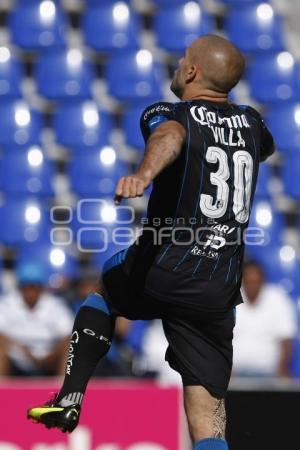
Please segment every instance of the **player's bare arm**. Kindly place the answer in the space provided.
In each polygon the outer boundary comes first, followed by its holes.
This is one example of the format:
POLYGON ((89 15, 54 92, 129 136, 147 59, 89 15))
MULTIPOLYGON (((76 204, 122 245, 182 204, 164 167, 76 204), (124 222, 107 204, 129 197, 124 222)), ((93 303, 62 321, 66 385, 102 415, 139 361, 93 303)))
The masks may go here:
POLYGON ((117 204, 121 202, 122 198, 132 198, 143 195, 145 189, 149 186, 156 176, 177 159, 182 149, 186 136, 186 132, 184 128, 179 122, 173 121, 169 121, 160 125, 149 138, 146 147, 144 157, 138 169, 133 175, 122 177, 117 184, 115 200, 117 204))

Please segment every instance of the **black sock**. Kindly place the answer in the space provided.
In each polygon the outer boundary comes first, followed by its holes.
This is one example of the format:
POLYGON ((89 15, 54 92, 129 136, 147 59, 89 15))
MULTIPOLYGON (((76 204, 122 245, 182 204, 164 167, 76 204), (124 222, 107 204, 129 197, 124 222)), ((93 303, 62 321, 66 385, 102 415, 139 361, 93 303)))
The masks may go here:
MULTIPOLYGON (((64 382, 58 396, 57 401, 62 403, 63 406, 67 406, 73 402, 81 403, 83 395, 86 389, 88 382, 94 371, 100 359, 107 353, 110 348, 114 325, 114 318, 102 309, 88 306, 85 306, 86 302, 79 310, 76 316, 73 328, 68 357, 64 382)), ((104 300, 100 295, 98 299, 104 300)))

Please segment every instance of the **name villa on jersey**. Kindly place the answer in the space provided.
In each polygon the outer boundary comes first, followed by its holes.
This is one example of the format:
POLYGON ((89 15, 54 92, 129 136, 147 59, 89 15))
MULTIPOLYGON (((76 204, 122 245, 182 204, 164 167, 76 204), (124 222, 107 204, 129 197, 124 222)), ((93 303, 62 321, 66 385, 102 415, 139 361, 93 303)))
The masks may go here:
POLYGON ((245 141, 242 137, 240 129, 245 128, 250 128, 250 125, 245 115, 233 115, 229 117, 220 117, 217 113, 207 110, 207 108, 203 106, 199 107, 194 105, 190 110, 192 116, 194 120, 198 122, 203 126, 207 126, 212 130, 214 138, 216 143, 234 147, 245 147, 246 145, 245 141), (223 124, 227 126, 221 126, 219 126, 223 124))

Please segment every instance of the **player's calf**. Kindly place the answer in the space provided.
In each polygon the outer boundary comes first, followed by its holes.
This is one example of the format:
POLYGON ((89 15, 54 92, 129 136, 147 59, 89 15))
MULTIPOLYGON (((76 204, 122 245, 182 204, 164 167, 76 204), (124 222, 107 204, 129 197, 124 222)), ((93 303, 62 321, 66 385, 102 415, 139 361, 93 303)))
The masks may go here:
POLYGON ((68 406, 66 403, 68 395, 78 393, 84 394, 88 382, 98 362, 109 350, 111 343, 114 323, 114 319, 111 315, 109 306, 104 297, 98 293, 94 293, 89 295, 77 313, 74 324, 69 348, 64 383, 62 388, 58 396, 58 401, 64 406, 68 406))
POLYGON ((194 450, 227 450, 228 448, 225 438, 226 418, 225 403, 223 399, 215 399, 203 386, 186 386, 184 389, 184 403, 191 437, 194 443, 194 450))

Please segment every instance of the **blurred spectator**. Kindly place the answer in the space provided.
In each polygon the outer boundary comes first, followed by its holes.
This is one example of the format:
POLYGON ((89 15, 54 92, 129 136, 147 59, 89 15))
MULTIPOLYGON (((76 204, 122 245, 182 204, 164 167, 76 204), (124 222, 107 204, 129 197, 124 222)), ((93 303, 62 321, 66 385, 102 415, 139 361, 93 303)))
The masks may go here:
POLYGON ((96 292, 97 288, 98 281, 100 277, 100 271, 92 267, 85 267, 80 270, 79 276, 75 283, 75 288, 74 286, 75 293, 73 292, 73 298, 71 302, 71 307, 75 314, 76 314, 82 303, 91 292, 96 292))
POLYGON ((0 299, 0 375, 52 375, 64 373, 69 337, 72 329, 73 319, 72 315, 61 299, 50 294, 46 289, 48 274, 41 264, 29 262, 20 264, 17 270, 18 289, 6 295, 0 299))
POLYGON ((144 374, 144 376, 156 378, 159 382, 170 384, 181 384, 181 377, 177 372, 170 368, 169 364, 165 360, 165 355, 168 343, 164 334, 161 320, 153 320, 147 326, 143 339, 142 353, 137 363, 137 367, 140 372, 144 374))
POLYGON ((236 324, 234 332, 234 339, 233 374, 241 376, 291 376, 290 369, 290 364, 292 348, 292 342, 297 330, 296 315, 291 301, 287 295, 279 286, 266 284, 263 271, 260 265, 254 262, 249 262, 244 266, 243 285, 243 292, 244 304, 237 307, 236 324))

